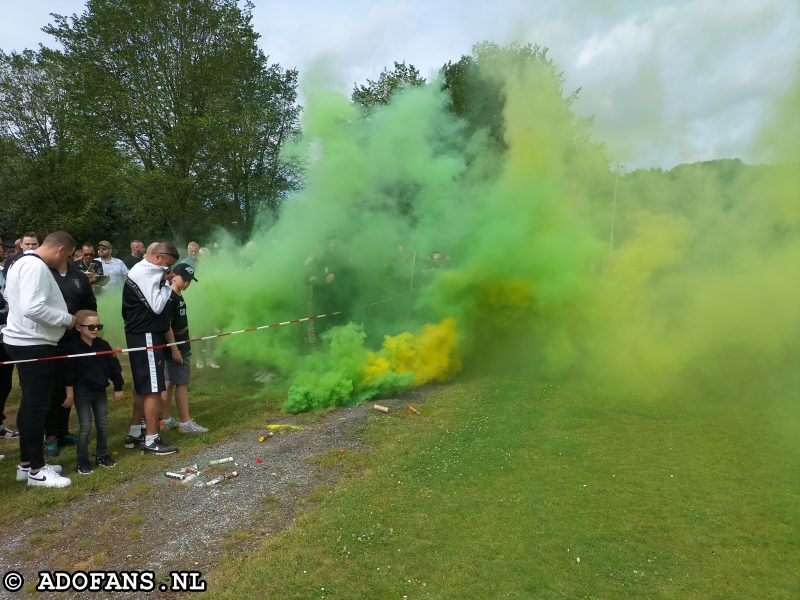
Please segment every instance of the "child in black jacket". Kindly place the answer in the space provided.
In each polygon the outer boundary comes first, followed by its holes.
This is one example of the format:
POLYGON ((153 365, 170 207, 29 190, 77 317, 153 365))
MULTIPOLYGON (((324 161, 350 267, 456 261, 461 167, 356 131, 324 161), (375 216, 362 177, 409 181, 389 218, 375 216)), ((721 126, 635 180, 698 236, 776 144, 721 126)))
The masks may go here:
MULTIPOLYGON (((119 360, 112 354, 97 356, 70 359, 72 368, 68 370, 65 407, 75 404, 79 421, 79 437, 77 447, 77 473, 88 474, 93 471, 88 459, 88 443, 93 412, 97 431, 96 450, 96 466, 113 467, 117 464, 107 452, 107 421, 108 407, 106 393, 109 380, 113 382, 115 400, 123 400, 123 380, 119 360)), ((80 310, 75 314, 77 321, 76 328, 80 335, 72 337, 68 342, 67 350, 71 354, 92 353, 112 350, 110 344, 97 336, 103 327, 96 312, 88 310, 80 310)))

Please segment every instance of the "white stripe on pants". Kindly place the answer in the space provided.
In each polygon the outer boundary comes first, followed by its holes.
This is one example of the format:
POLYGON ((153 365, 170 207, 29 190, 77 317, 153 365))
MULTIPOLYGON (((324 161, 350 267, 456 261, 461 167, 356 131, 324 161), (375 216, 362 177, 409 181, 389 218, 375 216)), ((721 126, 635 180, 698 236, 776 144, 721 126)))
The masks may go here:
MULTIPOLYGON (((147 350, 148 364, 150 376, 151 388, 151 393, 154 393, 158 391, 158 382, 156 368, 156 363, 154 354, 154 350, 151 348, 147 350)), ((145 346, 153 346, 152 333, 145 333, 145 346)))

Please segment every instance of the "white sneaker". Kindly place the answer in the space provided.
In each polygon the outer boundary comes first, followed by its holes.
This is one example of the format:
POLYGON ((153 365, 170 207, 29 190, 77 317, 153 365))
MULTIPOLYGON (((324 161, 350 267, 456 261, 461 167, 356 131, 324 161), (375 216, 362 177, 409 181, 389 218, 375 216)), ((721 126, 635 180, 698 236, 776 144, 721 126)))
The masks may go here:
POLYGON ((202 369, 204 366, 203 362, 201 359, 197 359, 196 361, 196 365, 195 365, 197 369, 202 369))
MULTIPOLYGON (((30 467, 23 467, 20 465, 17 466, 16 481, 23 481, 27 480, 30 472, 30 467)), ((56 464, 52 465, 46 464, 44 468, 46 468, 52 471, 57 474, 62 472, 62 466, 56 464)))
POLYGON ((0 454, 0 461, 4 460, 5 459, 5 455, 0 454))
POLYGON ((207 364, 210 368, 215 369, 221 368, 220 367, 220 365, 216 363, 216 361, 212 358, 213 359, 208 359, 207 364))
POLYGON ((62 488, 71 485, 71 479, 62 476, 49 465, 45 465, 38 473, 34 474, 29 471, 27 482, 27 486, 62 488))
POLYGON ((178 428, 179 432, 184 433, 206 433, 210 430, 197 424, 195 421, 191 420, 191 421, 183 423, 178 423, 178 428))

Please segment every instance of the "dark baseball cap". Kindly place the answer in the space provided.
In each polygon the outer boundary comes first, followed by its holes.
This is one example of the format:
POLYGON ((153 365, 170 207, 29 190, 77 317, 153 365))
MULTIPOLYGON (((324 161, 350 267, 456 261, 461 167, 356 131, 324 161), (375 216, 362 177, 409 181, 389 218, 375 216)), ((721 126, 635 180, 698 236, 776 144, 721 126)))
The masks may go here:
POLYGON ((190 265, 185 263, 179 263, 172 268, 172 271, 177 275, 185 279, 190 280, 198 281, 195 276, 194 268, 190 265))

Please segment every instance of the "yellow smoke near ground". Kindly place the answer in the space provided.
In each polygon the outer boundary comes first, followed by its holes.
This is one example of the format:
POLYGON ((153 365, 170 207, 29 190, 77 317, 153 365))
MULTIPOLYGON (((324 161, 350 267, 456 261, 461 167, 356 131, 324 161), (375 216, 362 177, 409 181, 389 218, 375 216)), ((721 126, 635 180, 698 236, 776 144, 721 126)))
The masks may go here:
POLYGON ((404 332, 394 336, 385 336, 381 350, 377 352, 370 352, 366 363, 363 368, 363 383, 368 385, 387 372, 398 374, 410 373, 414 375, 413 385, 417 386, 432 382, 440 382, 445 381, 457 373, 462 367, 456 353, 457 335, 455 318, 446 318, 438 323, 425 325, 419 334, 415 335, 409 332, 404 332))

